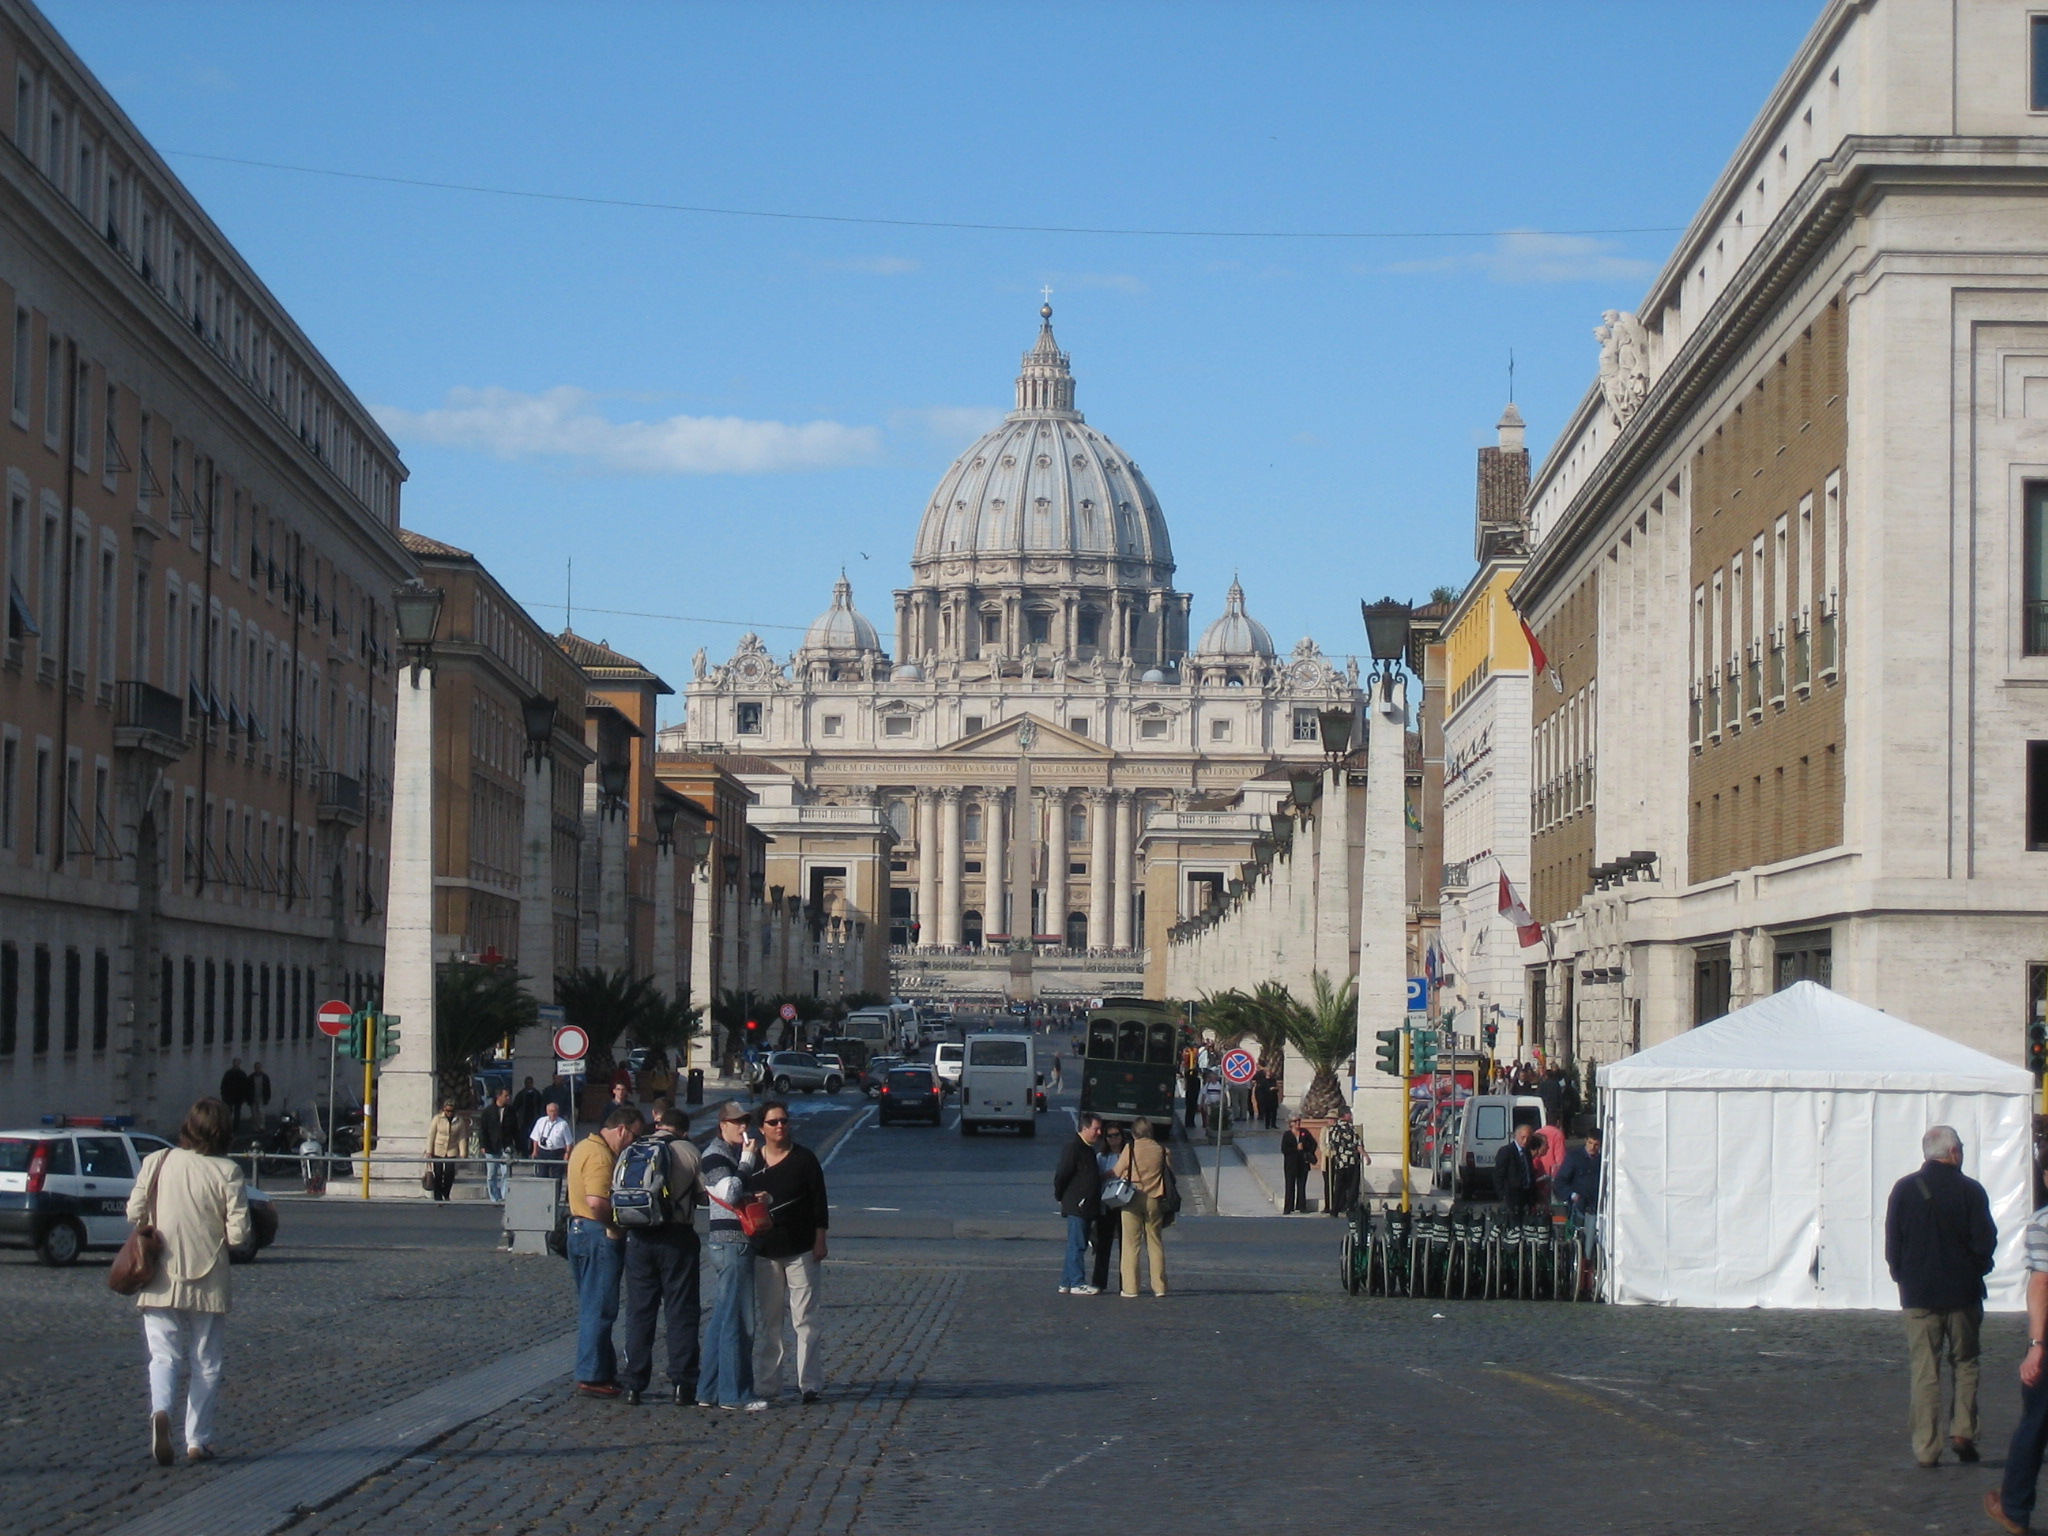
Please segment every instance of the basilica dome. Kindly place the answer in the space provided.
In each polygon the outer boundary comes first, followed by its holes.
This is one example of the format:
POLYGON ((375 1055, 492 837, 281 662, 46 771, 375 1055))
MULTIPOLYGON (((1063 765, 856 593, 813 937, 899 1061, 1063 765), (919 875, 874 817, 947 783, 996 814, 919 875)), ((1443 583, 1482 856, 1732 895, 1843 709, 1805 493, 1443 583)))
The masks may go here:
POLYGON ((1245 611, 1243 590, 1235 578, 1227 592, 1225 613, 1205 628, 1196 649, 1197 654, 1208 656, 1274 656, 1275 650, 1269 632, 1245 611))
POLYGON ((851 585, 843 572, 835 584, 831 606, 807 630, 803 648, 807 651, 877 651, 881 649, 878 634, 874 627, 853 605, 851 585))
POLYGON ((1128 454, 1088 424, 1073 404, 1075 390, 1068 359, 1054 340, 1048 304, 1036 345, 1025 355, 1017 386, 1017 409, 966 450, 941 480, 923 517, 911 561, 918 580, 974 578, 994 562, 1010 567, 1023 582, 1085 579, 1121 586, 1165 586, 1171 582, 1173 559, 1165 521, 1154 492, 1128 454))

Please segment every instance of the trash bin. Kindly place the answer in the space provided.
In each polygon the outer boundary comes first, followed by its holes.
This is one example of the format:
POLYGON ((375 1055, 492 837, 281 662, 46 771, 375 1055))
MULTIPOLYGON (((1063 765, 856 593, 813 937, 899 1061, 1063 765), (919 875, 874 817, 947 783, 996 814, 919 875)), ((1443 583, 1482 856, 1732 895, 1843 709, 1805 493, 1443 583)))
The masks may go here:
POLYGON ((704 1073, 702 1069, 693 1068, 688 1071, 684 1103, 696 1107, 704 1102, 704 1073))

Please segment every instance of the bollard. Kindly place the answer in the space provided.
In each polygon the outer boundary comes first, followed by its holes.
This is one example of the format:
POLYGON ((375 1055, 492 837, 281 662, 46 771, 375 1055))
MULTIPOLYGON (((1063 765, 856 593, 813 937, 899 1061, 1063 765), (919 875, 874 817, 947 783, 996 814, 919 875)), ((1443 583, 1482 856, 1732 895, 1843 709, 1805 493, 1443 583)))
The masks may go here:
POLYGON ((704 1101, 704 1073, 702 1068, 691 1068, 687 1075, 684 1103, 689 1106, 701 1106, 704 1101))

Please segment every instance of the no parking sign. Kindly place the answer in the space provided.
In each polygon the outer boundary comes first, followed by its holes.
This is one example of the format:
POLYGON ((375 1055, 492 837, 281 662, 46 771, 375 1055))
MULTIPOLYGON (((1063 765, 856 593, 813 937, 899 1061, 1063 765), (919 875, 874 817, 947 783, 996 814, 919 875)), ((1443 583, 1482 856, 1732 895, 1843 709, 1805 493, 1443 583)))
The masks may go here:
POLYGON ((1242 1049, 1233 1049, 1225 1055, 1221 1067, 1224 1076, 1233 1084, 1242 1085, 1251 1081, 1257 1070, 1256 1060, 1250 1053, 1242 1049))

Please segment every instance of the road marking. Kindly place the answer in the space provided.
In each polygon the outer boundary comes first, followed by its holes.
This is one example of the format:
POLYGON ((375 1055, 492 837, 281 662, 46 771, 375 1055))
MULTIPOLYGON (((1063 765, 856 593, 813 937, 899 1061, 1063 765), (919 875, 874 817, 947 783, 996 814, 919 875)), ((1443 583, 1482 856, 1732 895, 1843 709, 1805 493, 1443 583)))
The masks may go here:
POLYGON ((1123 1438, 1119 1435, 1110 1437, 1095 1447, 1049 1470, 1033 1484, 1034 1489, 1043 1489, 1057 1476, 1104 1452, 1123 1438))
POLYGON ((1702 1447, 1683 1436, 1647 1423, 1611 1406, 1579 1388, 1523 1371, 1494 1368, 1493 1374, 1623 1421, 1638 1432, 1653 1438, 1673 1443, 1691 1454, 1704 1454, 1702 1447))
POLYGON ((829 1167, 856 1131, 877 1113, 876 1106, 868 1106, 860 1111, 836 1136, 831 1146, 821 1161, 820 1168, 829 1167))

